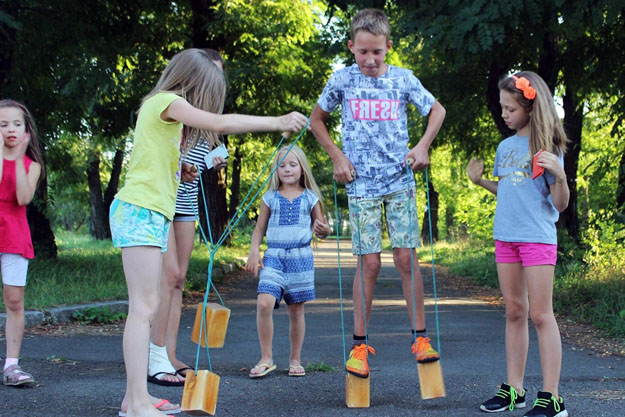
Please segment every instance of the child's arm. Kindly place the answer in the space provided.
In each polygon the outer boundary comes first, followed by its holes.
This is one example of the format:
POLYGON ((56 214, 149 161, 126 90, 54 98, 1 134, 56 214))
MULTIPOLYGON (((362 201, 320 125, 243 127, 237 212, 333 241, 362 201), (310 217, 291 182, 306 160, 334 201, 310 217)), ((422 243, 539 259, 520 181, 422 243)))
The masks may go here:
POLYGON ((260 255, 260 245, 266 233, 270 212, 269 207, 262 200, 261 202, 260 213, 252 237, 250 250, 246 265, 246 270, 256 276, 258 275, 259 267, 263 267, 262 261, 260 255))
POLYGON ((473 183, 482 187, 496 195, 497 195, 498 183, 497 181, 485 180, 482 177, 484 170, 484 165, 483 161, 475 158, 472 158, 466 168, 468 176, 473 183))
POLYGON ((4 139, 2 133, 0 133, 0 184, 2 180, 3 170, 3 161, 4 143, 4 139))
POLYGON ((405 160, 412 159, 413 162, 411 166, 411 170, 418 170, 429 166, 430 162, 428 152, 432 143, 439 131, 445 118, 446 111, 442 105, 436 100, 430 111, 426 130, 417 145, 409 151, 405 160))
POLYGON ((37 184, 41 171, 41 165, 35 162, 31 162, 28 173, 27 174, 24 162, 24 158, 30 139, 29 135, 17 146, 17 154, 18 156, 15 161, 16 177, 16 193, 17 201, 20 206, 28 205, 33 199, 37 184))
POLYGON ((318 103, 313 110, 310 117, 310 124, 313 134, 317 140, 326 151, 332 160, 334 165, 334 179, 339 182, 343 183, 353 181, 352 172, 355 172, 354 167, 338 146, 334 143, 329 134, 325 125, 325 121, 329 113, 322 110, 318 103))
POLYGON ((549 186, 554 206, 559 212, 563 212, 568 207, 570 193, 566 178, 566 174, 558 158, 555 154, 544 151, 540 153, 537 159, 537 165, 543 167, 551 172, 556 177, 556 181, 549 186))
POLYGON ((322 239, 328 236, 331 232, 328 222, 322 211, 320 202, 317 202, 313 208, 311 215, 313 222, 312 229, 315 234, 322 239))
POLYGON ((194 107, 185 100, 181 98, 173 101, 161 115, 162 120, 175 120, 191 127, 208 130, 220 134, 234 134, 255 132, 282 131, 297 132, 303 128, 307 122, 307 118, 299 112, 293 112, 279 117, 263 116, 254 116, 238 114, 219 114, 207 112, 194 107))

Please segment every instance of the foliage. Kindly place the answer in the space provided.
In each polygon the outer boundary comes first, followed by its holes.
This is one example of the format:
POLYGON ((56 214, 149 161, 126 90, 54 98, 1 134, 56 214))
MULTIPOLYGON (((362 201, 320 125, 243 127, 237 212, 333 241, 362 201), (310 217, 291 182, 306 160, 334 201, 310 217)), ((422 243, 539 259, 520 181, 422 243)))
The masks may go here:
POLYGON ((125 320, 128 314, 121 312, 112 312, 109 307, 88 307, 75 311, 72 315, 72 319, 78 322, 86 324, 110 324, 119 322, 125 320))

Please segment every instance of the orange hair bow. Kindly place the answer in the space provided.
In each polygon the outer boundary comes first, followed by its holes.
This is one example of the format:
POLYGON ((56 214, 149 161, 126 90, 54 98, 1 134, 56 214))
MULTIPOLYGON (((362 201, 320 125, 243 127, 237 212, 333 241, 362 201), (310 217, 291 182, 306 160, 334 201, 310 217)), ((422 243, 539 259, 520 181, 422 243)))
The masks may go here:
POLYGON ((523 92, 524 97, 529 100, 533 100, 536 96, 536 90, 530 85, 530 81, 524 77, 518 77, 512 74, 511 78, 515 80, 515 87, 523 92))

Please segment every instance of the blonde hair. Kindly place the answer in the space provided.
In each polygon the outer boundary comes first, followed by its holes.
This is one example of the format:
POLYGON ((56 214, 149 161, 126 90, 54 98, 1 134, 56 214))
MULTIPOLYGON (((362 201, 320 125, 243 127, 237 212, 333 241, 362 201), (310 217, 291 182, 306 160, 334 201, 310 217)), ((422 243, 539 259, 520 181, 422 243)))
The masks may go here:
MULTIPOLYGON (((192 48, 180 52, 173 57, 163 72, 155 87, 142 99, 142 104, 151 97, 161 92, 168 92, 176 94, 188 101, 191 105, 199 109, 213 113, 222 113, 226 94, 226 84, 225 75, 213 61, 215 61, 214 54, 205 50, 192 48)), ((184 153, 195 146, 200 139, 207 141, 212 148, 222 143, 215 132, 184 126, 184 153)))
POLYGON ((513 95, 518 103, 531 115, 529 120, 530 130, 529 145, 531 155, 535 155, 540 149, 559 155, 564 155, 568 141, 561 122, 556 111, 555 104, 549 88, 543 79, 536 73, 529 71, 522 71, 514 75, 517 79, 524 78, 529 81, 529 86, 535 90, 535 98, 529 99, 524 96, 524 92, 516 87, 516 79, 512 77, 507 77, 499 82, 499 89, 507 91, 513 95))
MULTIPOLYGON (((0 100, 0 108, 16 108, 20 110, 23 116, 24 122, 25 132, 30 135, 30 140, 26 150, 26 153, 31 159, 39 164, 41 168, 41 172, 38 181, 38 183, 42 181, 45 176, 45 159, 44 159, 41 145, 38 139, 38 135, 36 125, 32 113, 22 104, 14 100, 8 99, 0 100)), ((3 142, 0 146, 4 146, 3 142)))
POLYGON ((285 157, 284 153, 289 152, 295 155, 301 167, 300 185, 305 188, 310 189, 318 198, 323 212, 323 206, 321 194, 313 176, 305 154, 301 148, 296 145, 288 145, 281 148, 277 153, 277 155, 272 164, 272 170, 273 174, 269 182, 268 190, 278 190, 281 184, 279 179, 277 167, 279 162, 285 157))
POLYGON ((374 9, 363 9, 354 16, 351 22, 350 33, 352 41, 355 40, 355 37, 358 31, 366 31, 374 35, 385 35, 387 42, 390 38, 390 32, 391 32, 389 20, 382 10, 374 9))

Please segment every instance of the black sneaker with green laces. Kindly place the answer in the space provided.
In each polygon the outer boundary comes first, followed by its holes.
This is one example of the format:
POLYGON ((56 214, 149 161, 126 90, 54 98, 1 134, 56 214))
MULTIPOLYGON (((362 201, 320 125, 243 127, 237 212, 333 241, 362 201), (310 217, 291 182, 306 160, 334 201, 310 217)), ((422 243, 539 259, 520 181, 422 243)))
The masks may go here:
POLYGON ((524 415, 524 417, 568 417, 569 415, 564 405, 562 397, 556 398, 549 392, 539 391, 537 394, 537 398, 534 403, 533 409, 524 415))
POLYGON ((513 387, 503 383, 494 397, 486 401, 480 405, 480 410, 490 413, 500 412, 508 410, 512 411, 515 408, 523 408, 526 406, 525 399, 525 389, 520 393, 513 387))

